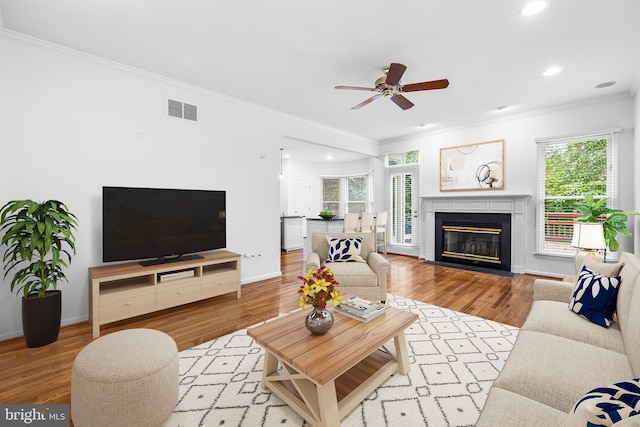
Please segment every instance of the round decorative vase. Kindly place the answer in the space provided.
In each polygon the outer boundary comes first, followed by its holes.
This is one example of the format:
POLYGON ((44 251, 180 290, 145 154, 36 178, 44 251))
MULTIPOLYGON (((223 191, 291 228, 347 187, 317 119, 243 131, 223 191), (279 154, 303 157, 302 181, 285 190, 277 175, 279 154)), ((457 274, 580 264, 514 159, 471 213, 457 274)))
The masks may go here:
POLYGON ((329 311, 321 307, 314 306, 312 311, 306 316, 305 321, 305 326, 312 334, 317 335, 322 335, 329 331, 332 326, 334 322, 333 314, 329 311))

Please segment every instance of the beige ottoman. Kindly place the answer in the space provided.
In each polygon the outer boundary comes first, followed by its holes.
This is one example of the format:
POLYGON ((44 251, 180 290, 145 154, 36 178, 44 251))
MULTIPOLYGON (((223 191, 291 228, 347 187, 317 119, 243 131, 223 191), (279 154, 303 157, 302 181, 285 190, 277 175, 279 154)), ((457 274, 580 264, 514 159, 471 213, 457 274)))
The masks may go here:
POLYGON ((117 332, 98 338, 80 351, 75 360, 72 368, 71 405, 72 419, 75 427, 129 426, 144 427, 155 427, 161 425, 172 412, 177 402, 179 375, 177 346, 172 338, 163 332, 149 329, 132 329, 117 332))

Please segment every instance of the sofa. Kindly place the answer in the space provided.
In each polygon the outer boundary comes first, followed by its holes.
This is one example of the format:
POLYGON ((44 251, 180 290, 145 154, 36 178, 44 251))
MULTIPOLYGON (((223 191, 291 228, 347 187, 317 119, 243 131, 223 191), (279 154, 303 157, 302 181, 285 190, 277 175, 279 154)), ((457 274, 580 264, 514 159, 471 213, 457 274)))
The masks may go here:
POLYGON ((387 297, 387 277, 390 271, 390 263, 380 254, 376 252, 376 236, 372 233, 313 233, 311 237, 311 251, 307 257, 306 270, 316 270, 323 265, 328 265, 332 270, 339 284, 338 288, 342 294, 349 294, 373 301, 385 301, 387 297), (335 248, 345 248, 344 243, 352 243, 354 239, 359 239, 359 243, 349 246, 346 251, 350 253, 349 257, 340 258, 339 256, 329 254, 344 252, 335 248), (332 261, 327 262, 331 257, 332 261))
MULTIPOLYGON (((534 301, 530 312, 518 335, 514 346, 501 372, 492 385, 476 426, 480 427, 513 426, 558 426, 591 425, 640 426, 640 415, 629 414, 616 422, 615 414, 612 420, 600 413, 605 408, 623 407, 616 396, 606 395, 619 388, 613 384, 632 384, 627 396, 633 396, 640 373, 640 259, 631 253, 623 253, 618 264, 603 263, 587 258, 577 282, 545 279, 536 279, 534 283, 534 301), (609 327, 604 327, 572 311, 569 306, 575 307, 578 285, 585 272, 584 267, 595 273, 590 277, 618 277, 617 295, 610 300, 616 311, 609 327), (599 422, 590 424, 584 421, 590 417, 599 422)), ((636 394, 634 403, 640 411, 640 395, 636 394)))

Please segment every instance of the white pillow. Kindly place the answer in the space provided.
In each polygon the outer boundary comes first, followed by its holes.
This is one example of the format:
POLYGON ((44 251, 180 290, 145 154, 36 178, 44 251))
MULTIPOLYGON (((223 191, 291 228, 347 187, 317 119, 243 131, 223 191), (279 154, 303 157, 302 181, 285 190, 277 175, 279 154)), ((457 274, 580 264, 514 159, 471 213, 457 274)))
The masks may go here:
POLYGON ((589 257, 585 257, 583 261, 583 266, 585 266, 590 270, 601 275, 608 276, 617 276, 620 272, 624 264, 623 262, 615 263, 616 264, 609 263, 605 263, 599 260, 589 257))

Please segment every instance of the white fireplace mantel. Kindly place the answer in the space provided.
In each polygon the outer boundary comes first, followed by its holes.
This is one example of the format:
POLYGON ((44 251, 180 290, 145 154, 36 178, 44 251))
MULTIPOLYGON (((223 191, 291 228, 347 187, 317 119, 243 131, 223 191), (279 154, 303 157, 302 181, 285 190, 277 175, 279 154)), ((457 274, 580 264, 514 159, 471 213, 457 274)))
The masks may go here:
POLYGON ((526 206, 532 196, 528 194, 487 194, 486 192, 481 195, 467 195, 447 194, 421 197, 421 225, 423 240, 420 245, 424 253, 420 255, 425 259, 431 261, 435 260, 435 212, 441 212, 507 213, 512 215, 511 229, 511 272, 516 273, 525 273, 525 220, 526 206))

